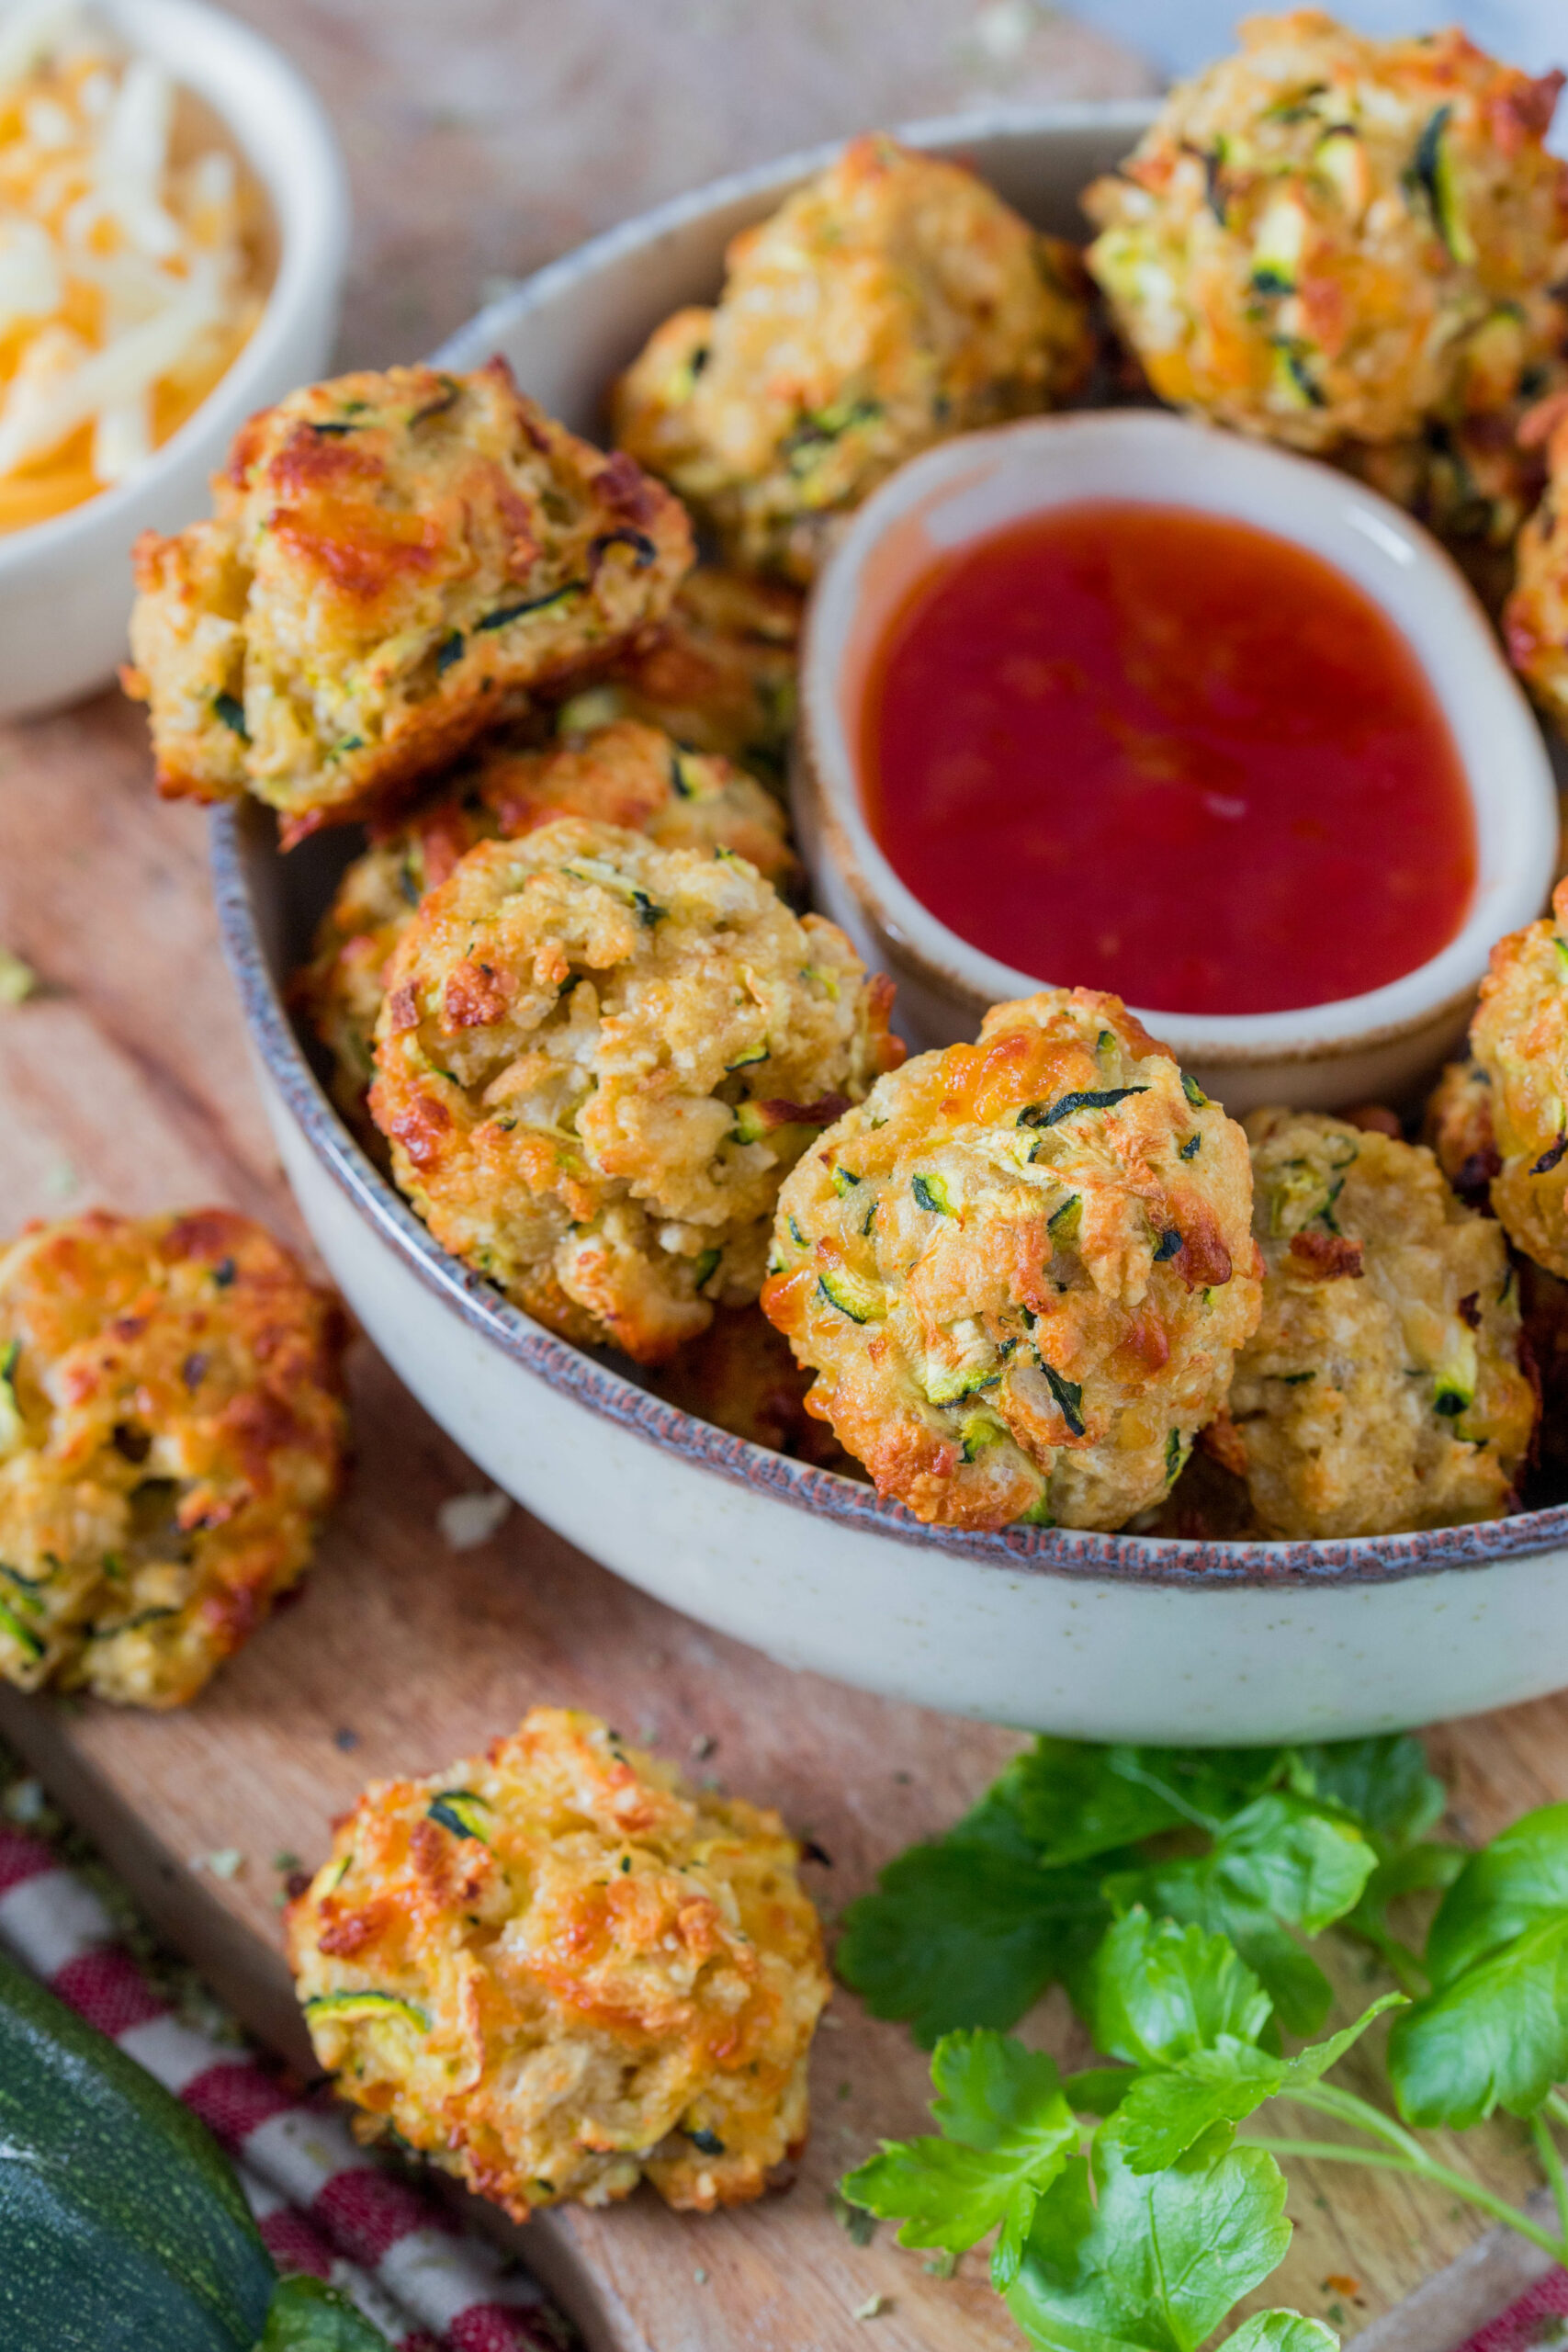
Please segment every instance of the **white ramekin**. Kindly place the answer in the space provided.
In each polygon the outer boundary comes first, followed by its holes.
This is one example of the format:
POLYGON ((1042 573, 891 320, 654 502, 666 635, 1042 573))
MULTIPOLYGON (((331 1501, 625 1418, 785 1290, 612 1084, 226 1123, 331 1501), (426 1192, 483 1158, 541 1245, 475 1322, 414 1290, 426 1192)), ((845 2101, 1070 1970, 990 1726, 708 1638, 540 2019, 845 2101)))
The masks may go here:
POLYGON ((347 250, 349 209, 345 175, 334 131, 315 93, 276 49, 241 22, 196 0, 99 0, 96 12, 129 49, 154 58, 220 116, 265 190, 277 231, 277 272, 264 314, 231 367, 187 422, 126 481, 57 517, 0 537, 0 718, 28 716, 65 703, 108 682, 124 655, 131 598, 130 549, 142 529, 176 530, 209 510, 208 479, 247 415, 323 371, 331 350, 347 250))
POLYGON ((949 442, 900 469, 861 509, 826 565, 808 611, 795 797, 802 840, 819 902, 898 983, 901 1028, 919 1046, 973 1037, 988 1005, 1077 978, 1069 971, 1028 975, 996 960, 954 933, 912 896, 874 841, 862 807, 856 751, 868 671, 886 627, 933 557, 1053 504, 1094 498, 1157 501, 1235 516, 1285 537, 1334 563, 1380 604, 1410 642, 1451 726, 1471 791, 1478 842, 1478 883, 1462 928, 1440 953, 1393 982, 1353 998, 1292 1012, 1219 1017, 1135 1008, 1203 1087, 1236 1114, 1270 1100, 1317 1109, 1406 1095, 1459 1040, 1493 942, 1540 913, 1551 883, 1557 843, 1556 794, 1545 744, 1479 604, 1438 542, 1400 510, 1331 468, 1163 413, 1131 409, 1030 419, 949 442))

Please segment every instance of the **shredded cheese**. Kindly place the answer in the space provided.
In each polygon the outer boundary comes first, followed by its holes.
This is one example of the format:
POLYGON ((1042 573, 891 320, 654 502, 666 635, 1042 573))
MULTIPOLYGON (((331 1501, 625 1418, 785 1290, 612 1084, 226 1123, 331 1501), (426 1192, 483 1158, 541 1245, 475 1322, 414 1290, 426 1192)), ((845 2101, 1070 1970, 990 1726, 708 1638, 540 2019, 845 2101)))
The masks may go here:
POLYGON ((123 52, 70 0, 0 0, 0 531, 18 528, 61 512, 128 476, 185 421, 227 368, 254 327, 264 298, 249 195, 231 151, 209 144, 193 153, 188 102, 159 63, 123 52))

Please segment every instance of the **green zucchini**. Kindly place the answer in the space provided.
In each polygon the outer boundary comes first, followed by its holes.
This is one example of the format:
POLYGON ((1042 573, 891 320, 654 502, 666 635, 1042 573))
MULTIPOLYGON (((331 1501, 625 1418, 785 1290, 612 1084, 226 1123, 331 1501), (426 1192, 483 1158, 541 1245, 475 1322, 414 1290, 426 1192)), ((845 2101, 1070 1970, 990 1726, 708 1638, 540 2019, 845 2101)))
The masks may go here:
POLYGON ((1042 1358, 1041 1367, 1070 1435, 1076 1438, 1082 1437, 1086 1431, 1082 1413, 1082 1385, 1068 1380, 1042 1358))
POLYGON ((441 1792, 427 1807, 427 1817, 460 1838, 471 1838, 482 1844, 490 1843, 480 1821, 491 1810, 488 1802, 472 1791, 459 1788, 441 1792))
POLYGON ((1451 148, 1446 135, 1453 109, 1447 104, 1439 107, 1427 121, 1418 139, 1410 176, 1426 201, 1438 232, 1454 261, 1464 267, 1476 261, 1476 248, 1461 213, 1451 148))
POLYGON ((858 1187, 863 1180, 843 1167, 835 1165, 830 1171, 831 1182, 835 1192, 840 1197, 845 1197, 850 1191, 858 1187))
POLYGON ((652 928, 668 917, 669 910, 654 902, 646 891, 621 873, 606 860, 589 857, 559 869, 573 878, 597 885, 632 908, 644 928, 652 928))
POLYGON ((694 1286, 700 1293, 717 1271, 722 1258, 722 1248, 716 1246, 700 1252, 694 1263, 694 1286))
POLYGON ((1104 1090, 1070 1092, 1049 1105, 1039 1103, 1029 1105, 1019 1113, 1016 1123, 1020 1126, 1049 1128, 1072 1114, 1084 1110, 1113 1107, 1130 1097, 1149 1091, 1146 1083, 1104 1090))
POLYGON ((911 1190, 917 1204, 927 1213, 951 1217, 954 1212, 948 1188, 940 1175, 919 1173, 912 1178, 911 1190))
POLYGON ((243 742, 248 744, 250 740, 243 707, 238 698, 226 691, 214 695, 212 707, 217 718, 243 742))
POLYGON ((961 1430, 962 1461, 966 1464, 973 1463, 985 1449, 1006 1441, 1009 1435, 1006 1426, 996 1416, 985 1411, 977 1411, 965 1419, 961 1430))
POLYGON ((475 623, 475 633, 487 633, 506 627, 518 618, 564 605, 569 601, 587 593, 588 584, 586 581, 568 582, 551 593, 498 608, 475 623))
POLYGON ((818 1277, 818 1289, 831 1306, 855 1322, 863 1325, 878 1317, 884 1311, 884 1300, 879 1287, 841 1267, 826 1270, 818 1277))
POLYGON ((19 1449, 25 1442, 26 1432, 15 1385, 15 1376, 21 1351, 20 1340, 14 1338, 0 1355, 0 1460, 19 1449))
POLYGON ((7 2352, 386 2352, 384 2339, 342 2298, 312 2278, 280 2281, 226 2157, 197 2119, 141 2067, 9 1962, 0 1956, 0 2231, 7 2254, 0 2265, 0 2342, 7 2352))
POLYGON ((1282 406, 1300 411, 1325 406, 1325 396, 1308 365, 1314 347, 1302 339, 1283 334, 1271 338, 1274 354, 1271 389, 1282 406))
POLYGON ((1081 1229, 1082 1213, 1082 1195, 1073 1194, 1059 1205, 1047 1219, 1047 1230, 1055 1246, 1060 1248, 1071 1247, 1077 1242, 1081 1229))
POLYGON ((411 2025, 422 2033, 428 2031, 429 2022, 423 2011, 409 1999, 378 1989, 366 1988, 337 1991, 310 1998, 301 2005, 307 2022, 334 2018, 348 2022, 396 2021, 411 2025))

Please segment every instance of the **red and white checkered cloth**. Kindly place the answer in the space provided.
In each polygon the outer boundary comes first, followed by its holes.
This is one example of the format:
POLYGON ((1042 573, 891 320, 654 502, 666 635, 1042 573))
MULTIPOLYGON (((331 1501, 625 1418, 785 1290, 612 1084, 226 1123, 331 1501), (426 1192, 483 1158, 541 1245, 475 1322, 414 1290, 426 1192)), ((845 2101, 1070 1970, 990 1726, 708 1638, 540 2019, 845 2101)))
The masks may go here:
POLYGON ((180 2022, 120 1943, 114 1921, 94 1890, 40 1838, 0 1823, 0 1943, 73 2009, 106 2034, 199 2116, 232 2157, 262 2234, 280 2269, 311 2273, 341 2287, 400 2352, 560 2352, 565 2332, 535 2280, 484 2239, 465 2231, 435 2202, 382 2167, 352 2137, 342 2112, 329 2103, 292 2096, 253 2058, 180 2022))
POLYGON ((1462 2346, 1462 2352, 1547 2352, 1547 2347, 1568 2345, 1568 2271, 1558 2268, 1546 2275, 1496 2319, 1481 2329, 1462 2346))

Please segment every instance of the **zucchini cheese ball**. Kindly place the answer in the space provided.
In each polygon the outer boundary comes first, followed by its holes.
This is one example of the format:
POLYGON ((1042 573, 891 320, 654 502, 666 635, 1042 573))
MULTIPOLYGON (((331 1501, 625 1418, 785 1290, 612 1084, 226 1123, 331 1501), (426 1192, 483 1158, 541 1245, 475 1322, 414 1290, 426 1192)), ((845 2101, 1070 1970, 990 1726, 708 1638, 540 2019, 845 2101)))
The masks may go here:
POLYGON ((802 597, 787 585, 704 563, 682 582, 667 621, 649 642, 618 660, 607 681, 588 689, 561 709, 558 722, 564 732, 626 716, 663 728, 685 748, 725 756, 784 795, 795 716, 802 597))
POLYGON ((1516 1247, 1550 1271, 1568 1279, 1568 880, 1553 891, 1552 915, 1506 937, 1494 947, 1470 1035, 1471 1057, 1489 1085, 1493 1144, 1497 1164, 1490 1184, 1491 1205, 1516 1247))
POLYGON ((812 1377, 796 1363, 785 1338, 754 1306, 719 1311, 707 1330, 688 1343, 649 1383, 654 1392, 677 1408, 752 1444, 852 1476, 862 1476, 861 1466, 846 1454, 827 1425, 809 1411, 807 1401, 812 1377))
POLYGON ((108 1699, 165 1708, 190 1700, 307 1566, 318 1526, 341 1486, 347 1430, 340 1364, 346 1329, 337 1305, 263 1228, 226 1209, 133 1219, 96 1212, 26 1229, 0 1256, 0 1675, 28 1690, 51 1679, 108 1699))
POLYGON ((1562 76, 1533 79, 1486 56, 1458 32, 1382 40, 1359 37, 1314 10, 1245 22, 1241 51, 1175 89, 1128 163, 1088 190, 1084 205, 1100 232, 1087 260, 1157 394, 1230 426, 1312 451, 1421 436, 1430 422, 1506 408, 1562 345, 1565 314, 1551 292, 1568 257, 1568 173, 1544 144, 1562 76))
POLYGON ((810 1402, 878 1485, 926 1521, 990 1530, 1016 1521, 1113 1529, 1160 1500, 1226 1391, 1235 1352, 1254 1328, 1258 1306, 1246 1139, 1112 995, 1056 989, 988 1012, 977 1043, 919 1056, 883 1080, 803 1159, 782 1190, 764 1309, 818 1377, 810 1402))
POLYGON ((333 1856, 288 1914, 289 1956, 316 2053, 346 2098, 521 2222, 536 2208, 575 2199, 597 2206, 626 2196, 645 2177, 672 2207, 705 2211, 760 2196, 771 2168, 803 2146, 808 2127, 807 2058, 817 2020, 830 1994, 818 1917, 797 1881, 798 1849, 773 1812, 684 1786, 671 1766, 621 1744, 618 1735, 587 1714, 537 1707, 513 1734, 441 1775, 373 1784, 336 1828, 333 1856))
POLYGON ((1568 508, 1568 393, 1545 403, 1526 421, 1525 437, 1547 450, 1547 482, 1539 504, 1518 536, 1514 586, 1504 611, 1504 628, 1510 658, 1537 702, 1561 734, 1568 735, 1568 536, 1562 527, 1568 508))
POLYGON ((886 1028, 892 985, 867 975, 840 931, 817 916, 795 917, 751 865, 727 849, 668 849, 612 824, 560 818, 519 841, 480 842, 422 904, 390 962, 378 1030, 371 1114, 391 1145, 394 1177, 437 1238, 542 1321, 579 1342, 611 1341, 641 1363, 657 1363, 710 1323, 715 1306, 756 1299, 780 1180, 808 1142, 902 1055, 886 1028))
POLYGON ((465 852, 485 839, 521 837, 559 815, 579 815, 641 832, 662 846, 733 850, 775 884, 793 883, 796 871, 780 805, 761 785, 723 758, 686 752, 659 728, 625 718, 540 751, 491 748, 445 795, 407 818, 373 828, 371 846, 349 866, 319 927, 312 961, 297 978, 294 996, 333 1059, 333 1096, 351 1121, 361 1121, 373 1069, 373 1041, 388 962, 423 897, 448 876, 465 852))
POLYGON ((603 667, 662 619, 693 558, 689 526, 680 504, 623 453, 608 457, 570 433, 519 393, 502 360, 465 377, 417 367, 356 374, 305 388, 249 421, 214 485, 215 515, 170 538, 146 534, 138 545, 129 691, 150 704, 160 789, 210 800, 253 793, 278 809, 289 842, 327 822, 375 812, 439 769, 532 693, 603 667))
POLYGON ((1468 1056, 1445 1066, 1425 1108, 1422 1140, 1432 1151, 1444 1176, 1466 1204, 1483 1209, 1490 1205, 1490 1186, 1500 1167, 1493 1125, 1491 1080, 1473 1057, 1468 1056))
POLYGON ((1038 234, 971 172, 871 134, 856 140, 771 217, 732 241, 718 308, 684 310, 665 322, 614 390, 612 414, 615 440, 681 492, 740 566, 810 582, 823 551, 826 529, 904 460, 947 435, 1045 408, 1072 393, 1087 371, 1092 350, 1078 262, 1068 246, 1038 234))
POLYGON ((1282 1538, 1343 1538, 1487 1520, 1510 1510, 1537 1417, 1534 1387, 1520 1364, 1518 1294, 1500 1227, 1460 1203, 1429 1150, 1321 1114, 1269 1109, 1248 1116, 1255 1188, 1254 1227, 1266 1264, 1261 1320, 1237 1362, 1225 1419, 1215 1433, 1219 1457, 1244 1477, 1264 1532, 1282 1538))

